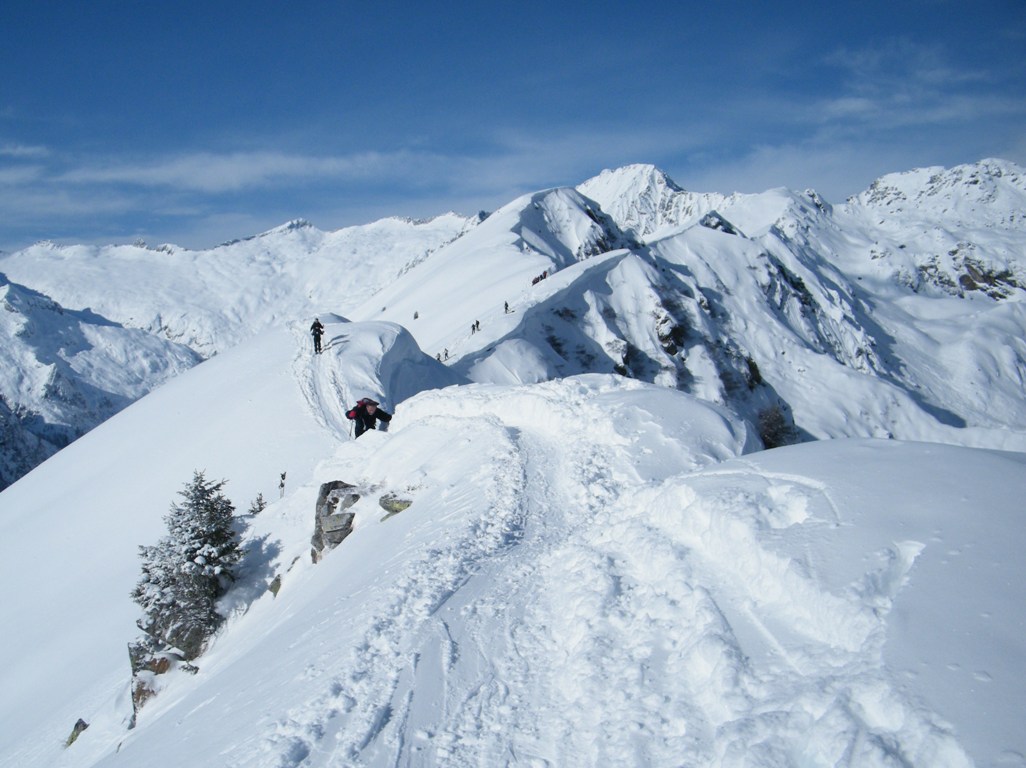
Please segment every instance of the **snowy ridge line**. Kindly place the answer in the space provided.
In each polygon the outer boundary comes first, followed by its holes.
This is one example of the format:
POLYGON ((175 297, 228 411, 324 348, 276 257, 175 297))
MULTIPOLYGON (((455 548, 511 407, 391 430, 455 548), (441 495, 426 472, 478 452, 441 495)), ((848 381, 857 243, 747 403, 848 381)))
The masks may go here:
POLYGON ((293 324, 293 334, 299 343, 297 352, 293 361, 293 373, 307 402, 311 414, 326 429, 342 439, 348 439, 350 431, 343 413, 350 404, 351 395, 347 390, 346 383, 340 376, 338 357, 344 353, 344 346, 347 336, 344 332, 333 335, 325 334, 325 339, 322 343, 322 354, 313 354, 311 336, 298 324, 293 324))
MULTIPOLYGON (((236 764, 280 766, 331 764, 333 760, 344 760, 348 764, 364 764, 366 750, 381 740, 395 740, 395 721, 401 714, 404 700, 409 707, 417 692, 396 692, 399 684, 417 665, 418 656, 409 650, 436 629, 439 609, 483 567, 522 538, 523 515, 515 492, 521 472, 515 449, 501 436, 504 431, 499 425, 480 422, 472 428, 492 446, 490 458, 482 466, 477 477, 469 478, 462 493, 446 493, 447 518, 463 518, 461 525, 448 531, 456 536, 402 563, 401 571, 365 620, 368 628, 361 643, 350 651, 341 669, 334 674, 326 692, 277 723, 275 735, 264 742, 267 757, 253 764, 248 757, 236 764), (490 488, 483 499, 478 488, 490 488)), ((330 558, 345 557, 347 548, 361 545, 357 530, 330 558)))
MULTIPOLYGON (((254 269, 237 272, 231 259, 153 256, 163 267, 192 270, 177 283, 137 250, 59 263, 45 248, 2 261, 55 282, 80 306, 108 271, 102 290, 121 323, 161 306, 161 325, 190 329, 222 351, 132 405, 0 493, 0 583, 11 584, 1 605, 0 659, 0 762, 31 768, 321 766, 655 766, 1025 766, 1026 660, 1022 500, 1026 495, 1026 454, 996 451, 1026 444, 1026 283, 1020 278, 1026 191, 984 165, 924 197, 932 171, 897 180, 861 207, 838 208, 787 190, 717 201, 718 215, 691 220, 705 203, 637 174, 604 179, 604 211, 566 191, 525 196, 393 280, 392 265, 410 261, 409 235, 389 226, 350 243, 359 271, 334 247, 317 259, 289 247, 310 228, 272 234, 236 253, 254 269), (158 540, 168 501, 197 466, 226 479, 237 510, 261 493, 274 501, 245 520, 248 560, 221 608, 230 618, 190 675, 174 671, 128 732, 132 710, 125 650, 139 613, 127 592, 139 574, 138 544, 158 540), (352 536, 315 563, 310 555, 312 514, 321 484, 338 479, 360 488, 352 536), (366 395, 396 414, 388 430, 349 440, 343 408, 366 395), (611 210, 655 227, 647 245, 601 253, 617 241, 611 210), (306 327, 318 309, 338 303, 356 322, 325 313, 326 351, 315 359, 306 327), (78 719, 91 724, 67 750, 61 746, 78 719), (453 339, 460 348, 448 367, 434 357, 453 339), (952 222, 986 203, 964 228, 952 222)), ((447 239, 439 229, 414 252, 447 239)))
MULTIPOLYGON (((750 726, 769 735, 780 722, 756 716, 764 687, 806 690, 791 703, 787 717, 797 731, 808 717, 825 710, 848 715, 826 727, 843 729, 852 753, 901 754, 885 742, 876 741, 859 710, 884 695, 892 709, 886 728, 898 727, 906 743, 958 754, 962 752, 933 714, 893 690, 880 658, 887 608, 903 577, 888 563, 879 575, 867 574, 863 590, 831 594, 761 542, 762 531, 782 530, 807 520, 808 489, 821 490, 813 480, 798 485, 794 474, 782 485, 769 478, 730 473, 740 484, 726 496, 721 479, 698 474, 651 485, 604 453, 623 440, 614 432, 573 430, 566 425, 592 423, 598 414, 565 389, 558 401, 573 418, 551 424, 552 433, 580 447, 569 457, 552 442, 543 461, 550 483, 564 489, 557 496, 544 492, 551 505, 572 510, 571 517, 544 536, 549 547, 537 558, 547 591, 525 607, 526 622, 517 632, 519 656, 549 661, 536 664, 533 688, 553 706, 546 723, 525 716, 512 728, 538 734, 558 762, 592 764, 641 761, 658 765, 682 754, 726 755, 750 726), (637 737, 601 717, 604 711, 648 726, 637 737), (689 679, 692 696, 681 698, 676 683, 659 695, 660 680, 689 679), (651 694, 639 700, 624 699, 621 692, 637 689, 640 680, 651 694), (651 610, 660 604, 670 608, 661 621, 651 610)), ((522 400, 500 404, 514 414, 518 428, 529 432, 537 411, 522 400)), ((906 570, 913 561, 900 557, 906 570)))
MULTIPOLYGON (((629 658, 624 658, 618 647, 633 648, 628 636, 603 644, 601 655, 608 659, 608 666, 587 654, 586 667, 571 684, 548 670, 559 670, 580 653, 582 640, 576 627, 553 637, 550 627, 559 625, 565 607, 539 614, 531 607, 543 599, 546 585, 574 582, 580 564, 574 556, 593 529, 606 539, 611 511, 624 507, 623 496, 632 494, 640 481, 633 467, 619 465, 610 451, 624 441, 587 388, 568 382, 542 385, 496 398, 486 386, 465 393, 464 402, 473 401, 473 411, 488 420, 500 420, 520 434, 517 441, 525 455, 529 498, 533 499, 528 527, 532 558, 507 575, 507 583, 519 585, 507 598, 507 614, 523 615, 521 623, 507 624, 503 640, 488 653, 496 670, 505 675, 486 687, 491 692, 478 702, 480 717, 489 729, 471 728, 478 738, 455 752, 456 743, 442 739, 442 751, 435 753, 435 759, 463 766, 495 763, 509 753, 534 760, 546 755, 562 764, 595 764, 594 759, 632 759, 626 744, 612 743, 598 747, 576 742, 575 733, 616 733, 611 723, 588 724, 577 719, 593 709, 597 691, 590 702, 565 700, 561 691, 603 680, 608 685, 613 667, 636 668, 629 658), (553 703, 542 716, 520 708, 510 708, 501 692, 511 689, 529 692, 529 698, 553 703), (491 730, 517 734, 506 747, 487 734, 491 730), (523 680, 522 659, 535 659, 532 676, 523 680), (569 453, 563 449, 568 442, 578 449, 569 453), (569 572, 550 573, 551 569, 569 568, 569 572), (498 712, 486 709, 499 703, 498 712)), ((609 563, 593 578, 599 583, 618 580, 615 564, 609 563)), ((601 611, 591 596, 583 595, 584 604, 601 611)), ((428 409, 430 395, 411 405, 428 409)))

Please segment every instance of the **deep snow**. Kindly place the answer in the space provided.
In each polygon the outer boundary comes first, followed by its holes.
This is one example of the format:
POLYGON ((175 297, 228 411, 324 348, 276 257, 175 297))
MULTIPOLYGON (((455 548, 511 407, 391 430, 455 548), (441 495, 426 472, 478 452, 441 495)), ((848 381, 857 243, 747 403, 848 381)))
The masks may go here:
MULTIPOLYGON (((810 192, 697 197, 639 167, 602 175, 579 189, 528 195, 433 247, 395 244, 392 262, 364 242, 373 263, 389 264, 411 254, 397 275, 384 268, 368 284, 295 292, 305 254, 317 253, 310 276, 339 253, 320 249, 323 236, 305 224, 224 250, 243 269, 231 284, 231 311, 167 283, 162 296, 219 354, 142 398, 0 494, 0 764, 18 766, 592 765, 798 766, 799 765, 1026 766, 1022 548, 1026 404, 1021 288, 997 299, 958 281, 984 263, 1022 273, 1007 246, 1022 225, 1014 210, 1021 198, 1010 164, 895 176, 841 209, 810 192), (223 602, 228 622, 201 658, 197 675, 173 672, 131 730, 127 646, 140 613, 128 596, 139 575, 138 547, 163 535, 162 516, 195 469, 228 481, 248 551, 235 588, 223 602), (340 479, 361 486, 354 533, 316 565, 309 556, 320 483, 340 479), (808 436, 826 439, 763 451, 755 416, 780 398, 808 436), (389 430, 352 440, 342 409, 363 395, 396 412, 389 430), (267 249, 273 240, 286 252, 289 319, 252 299, 276 258, 267 249), (322 356, 312 356, 307 328, 315 310, 329 327, 322 356), (397 516, 376 503, 393 494, 413 503, 397 516), (62 747, 78 717, 91 724, 70 749, 62 747), (245 513, 258 493, 271 503, 258 517, 245 513), (970 224, 944 229, 945 205, 970 224)), ((175 252, 93 251, 86 254, 41 245, 33 257, 4 255, 23 274, 105 271, 94 261, 175 257, 175 252)), ((117 272, 107 310, 150 312, 145 285, 117 272)), ((219 273, 209 254, 187 254, 188 264, 219 273)))
POLYGON ((469 384, 428 389, 395 403, 386 383, 401 366, 416 367, 424 385, 443 386, 445 374, 393 325, 332 322, 324 355, 309 356, 302 327, 268 336, 190 371, 109 421, 0 496, 3 542, 44 542, 52 568, 39 570, 40 554, 30 547, 4 547, 4 583, 32 572, 31 586, 8 594, 1 654, 22 662, 2 669, 4 759, 12 765, 712 765, 1007 765, 1026 752, 1018 721, 1026 703, 1018 679, 1024 663, 1020 501, 1026 489, 1023 455, 885 440, 839 440, 759 453, 750 429, 726 411, 678 392, 616 376, 586 375, 532 385, 469 384), (249 553, 227 626, 192 676, 175 673, 129 731, 127 644, 137 610, 127 596, 138 572, 137 544, 158 538, 162 513, 195 466, 230 479, 227 489, 241 510, 260 491, 273 503, 248 523, 249 553), (368 489, 356 507, 356 532, 315 566, 308 555, 318 483, 340 478, 368 489), (351 441, 331 402, 337 390, 378 394, 396 413, 390 430, 351 441), (375 500, 390 491, 414 501, 406 511, 387 519, 375 500), (60 746, 78 716, 92 724, 71 748, 60 746), (274 489, 279 469, 290 469, 284 499, 274 489), (279 596, 263 590, 275 573, 283 576, 279 596))

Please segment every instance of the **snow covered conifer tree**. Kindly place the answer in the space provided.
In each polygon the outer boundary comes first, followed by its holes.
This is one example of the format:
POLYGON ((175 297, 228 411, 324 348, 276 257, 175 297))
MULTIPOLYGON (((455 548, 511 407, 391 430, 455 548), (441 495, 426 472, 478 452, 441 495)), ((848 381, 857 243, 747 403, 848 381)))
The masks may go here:
POLYGON ((212 482, 206 480, 204 473, 197 471, 193 479, 180 493, 185 503, 173 503, 165 519, 169 532, 156 546, 140 546, 143 575, 131 595, 142 607, 146 615, 138 624, 147 634, 167 645, 179 649, 187 660, 198 656, 207 640, 224 620, 216 609, 216 603, 233 581, 233 569, 241 557, 238 534, 233 527, 234 505, 220 492, 226 481, 212 482))
POLYGON ((262 512, 267 507, 267 503, 262 494, 263 493, 258 493, 257 497, 253 501, 249 509, 249 514, 256 515, 262 512))

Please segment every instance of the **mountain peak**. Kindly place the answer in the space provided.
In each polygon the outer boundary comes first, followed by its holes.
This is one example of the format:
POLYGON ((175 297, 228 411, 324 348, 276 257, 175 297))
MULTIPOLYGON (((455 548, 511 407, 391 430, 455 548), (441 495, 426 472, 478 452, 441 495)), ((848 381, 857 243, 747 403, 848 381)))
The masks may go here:
POLYGON ((633 231, 639 238, 645 238, 662 229, 679 226, 684 222, 696 220, 722 203, 722 196, 697 195, 682 188, 663 171, 652 165, 635 164, 612 170, 605 170, 597 176, 582 183, 577 189, 583 194, 599 203, 604 211, 610 215, 624 231, 633 231))
POLYGON ((504 206, 486 219, 481 225, 488 232, 511 232, 519 238, 521 251, 546 255, 554 268, 559 269, 597 254, 631 246, 635 241, 623 233, 615 221, 590 199, 573 187, 558 187, 525 195, 504 206))
POLYGON ((631 188, 636 189, 643 189, 647 187, 665 188, 673 192, 684 192, 685 190, 681 187, 663 170, 652 164, 637 163, 624 166, 614 169, 605 169, 597 176, 584 182, 581 186, 596 186, 600 184, 614 184, 622 189, 631 188))
POLYGON ((1026 209, 1026 170, 1010 161, 988 158, 975 163, 959 165, 949 169, 939 166, 931 166, 885 175, 877 179, 863 192, 849 200, 849 205, 894 215, 913 216, 918 219, 931 219, 948 222, 973 222, 987 226, 1011 224, 1024 221, 1022 211, 1026 209))
POLYGON ((261 237, 278 234, 282 234, 302 230, 311 229, 315 229, 314 225, 309 220, 298 218, 289 221, 257 236, 261 237))

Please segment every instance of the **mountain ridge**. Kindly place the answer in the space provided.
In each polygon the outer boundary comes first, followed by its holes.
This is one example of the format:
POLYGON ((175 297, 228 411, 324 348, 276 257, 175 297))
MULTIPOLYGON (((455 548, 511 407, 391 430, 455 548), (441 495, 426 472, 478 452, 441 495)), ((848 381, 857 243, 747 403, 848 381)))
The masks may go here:
MULTIPOLYGON (((973 391, 971 368, 949 361, 948 374, 924 376, 936 363, 908 366, 918 347, 957 344, 987 372, 995 367, 966 335, 930 322, 937 300, 983 296, 999 302, 1021 296, 1026 278, 1020 245, 1026 224, 1016 210, 1026 209, 1026 174, 1011 162, 989 159, 951 169, 925 168, 885 176, 841 206, 830 205, 812 191, 771 190, 757 195, 690 193, 655 166, 640 164, 608 170, 578 185, 526 194, 486 216, 462 217, 452 212, 424 220, 389 219, 326 233, 300 218, 252 237, 202 252, 171 247, 38 245, 0 257, 0 269, 69 307, 93 307, 110 321, 151 332, 209 357, 272 325, 328 311, 363 320, 384 319, 409 327, 425 350, 440 358, 448 356, 471 379, 493 375, 508 382, 592 371, 614 371, 690 391, 718 403, 732 403, 750 421, 782 413, 784 435, 828 436, 887 434, 956 441, 949 427, 964 424, 963 438, 995 423, 981 397, 952 411, 953 390, 944 377, 962 377, 958 392, 973 391), (783 362, 785 339, 793 335, 816 356, 826 355, 862 377, 868 422, 850 424, 847 417, 823 420, 799 393, 780 395, 807 366, 783 362), (531 282, 617 250, 632 253, 654 270, 642 304, 600 298, 616 292, 613 284, 570 287, 562 303, 548 291, 556 282, 531 282), (921 425, 877 404, 895 398, 927 414, 921 425), (483 318, 502 335, 467 331, 483 318), (498 274, 512 281, 494 290, 480 290, 498 274), (511 319, 533 323, 523 340, 511 319), (546 336, 563 340, 565 349, 533 341, 546 336), (742 288, 748 297, 742 307, 730 296, 742 288), (515 347, 520 363, 502 362, 515 347), (952 208, 975 217, 949 219, 952 208), (754 328, 777 329, 755 338, 754 328), (507 305, 521 314, 498 314, 507 305)), ((1011 410, 1010 424, 1021 427, 1020 390, 1014 378, 994 393, 1011 410)), ((9 442, 36 459, 9 459, 26 468, 43 456, 20 437, 8 413, 9 442)), ((1022 344, 1001 330, 994 343, 1015 350, 1022 344)), ((46 410, 20 398, 17 406, 42 415, 46 410)), ((997 317, 989 304, 971 311, 997 317)), ((841 415, 849 409, 836 403, 829 409, 841 415)), ((10 412, 13 393, 3 391, 10 412)))
MULTIPOLYGON (((36 287, 19 293, 54 327, 73 312, 107 330, 158 315, 162 329, 123 328, 165 344, 168 331, 200 339, 208 358, 140 398, 0 492, 0 581, 11 586, 0 606, 0 691, 0 761, 30 768, 226 766, 665 765, 687 760, 697 765, 1006 765, 1026 752, 1019 714, 1026 708, 1021 500, 1026 490, 1026 292, 1018 285, 965 284, 945 272, 966 261, 918 271, 952 239, 972 244, 976 258, 1017 261, 1018 221, 998 227, 881 229, 865 211, 830 205, 811 192, 772 190, 666 216, 644 237, 629 226, 630 204, 620 219, 577 187, 527 194, 483 218, 449 219, 424 228, 392 221, 344 235, 331 253, 315 249, 323 234, 306 225, 203 254, 145 250, 36 251, 0 261, 102 307, 67 310, 36 287), (197 469, 226 479, 245 556, 218 608, 224 624, 192 666, 153 676, 154 698, 138 709, 126 647, 139 633, 130 589, 140 570, 139 547, 159 540, 168 503, 197 469), (324 489, 345 483, 352 531, 335 550, 311 554, 324 489), (387 429, 352 438, 344 409, 369 396, 394 416, 387 429), (314 354, 308 329, 314 315, 325 324, 322 354, 314 354)), ((21 374, 41 364, 34 352, 9 370, 21 374)), ((19 312, 3 312, 16 341, 19 312)))

